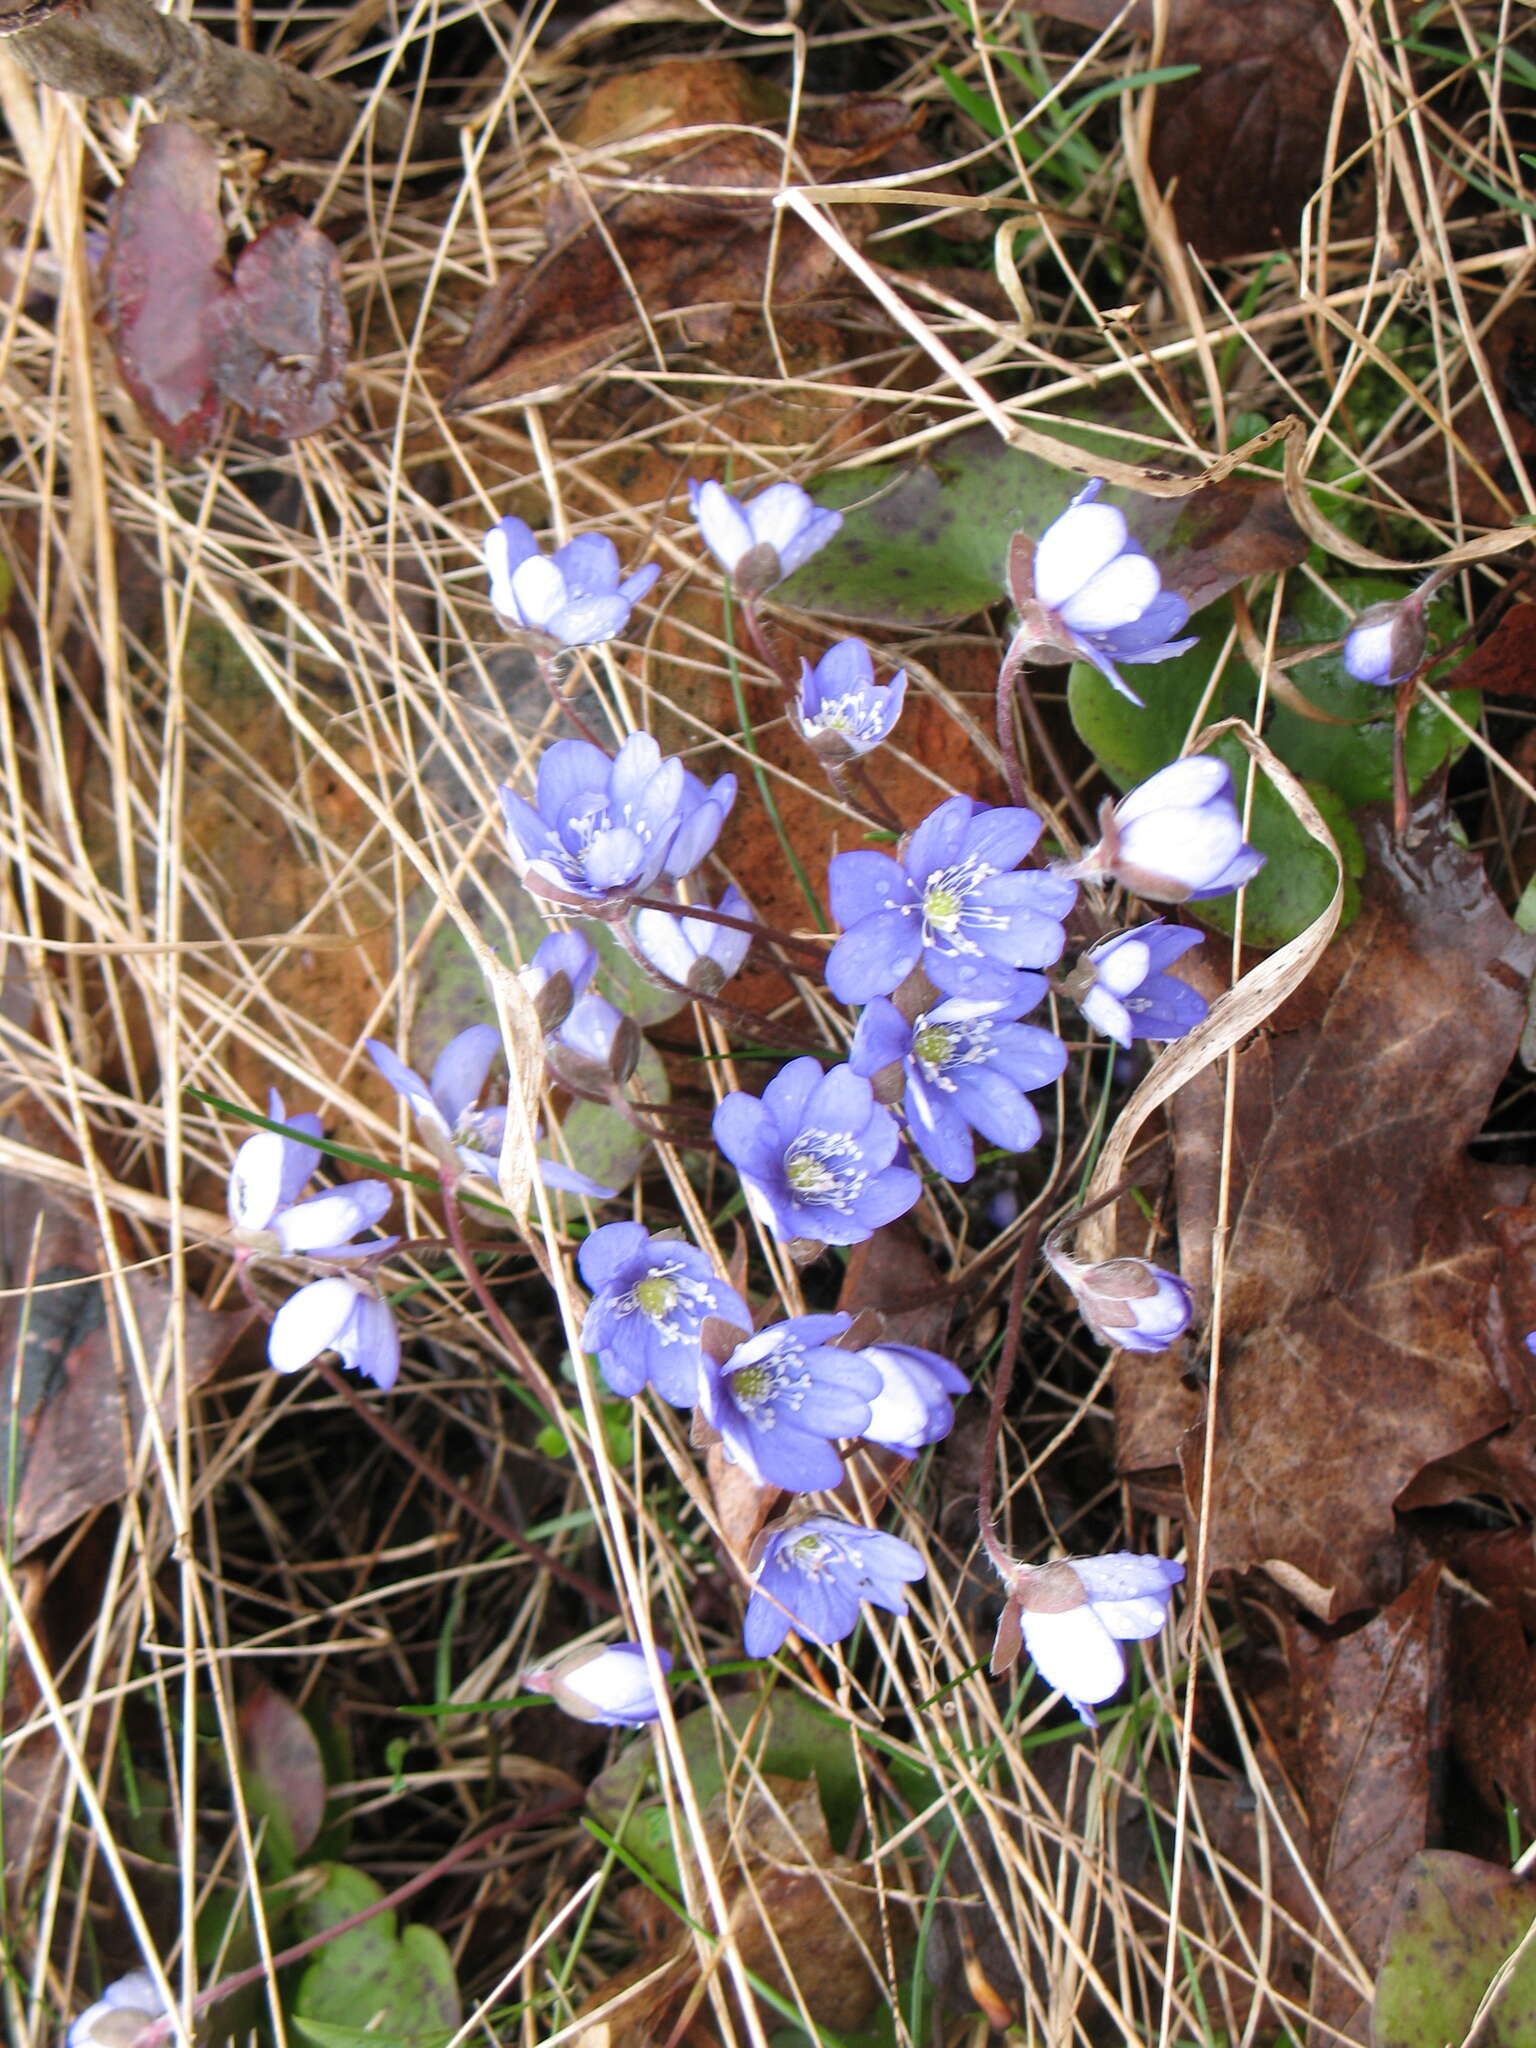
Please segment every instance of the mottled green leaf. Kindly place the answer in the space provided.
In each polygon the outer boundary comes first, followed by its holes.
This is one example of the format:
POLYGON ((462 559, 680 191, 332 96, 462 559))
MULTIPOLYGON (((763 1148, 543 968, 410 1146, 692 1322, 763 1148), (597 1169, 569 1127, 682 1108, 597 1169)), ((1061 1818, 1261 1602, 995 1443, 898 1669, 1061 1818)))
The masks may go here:
MULTIPOLYGON (((368 2036, 428 2048, 450 2035, 460 2022, 461 2008, 453 1960, 436 1932, 418 1923, 398 1931, 396 1914, 387 1908, 321 1947, 305 1968, 293 2002, 293 2018, 299 2028, 362 2029, 377 2019, 379 2029, 368 2036)), ((322 1866, 323 1881, 295 1913, 301 1939, 323 1931, 374 1905, 385 1894, 369 1875, 340 1864, 322 1866)), ((334 2048, 335 2035, 328 2041, 313 2031, 318 2048, 334 2048)))
MULTIPOLYGON (((1466 2038, 1482 1999, 1504 1962, 1514 1953, 1536 1917, 1536 1887, 1499 1866, 1451 1851, 1426 1851, 1406 1866, 1394 1903, 1379 1968, 1372 2022, 1373 2048, 1440 2048, 1466 2038)), ((1534 1943, 1519 1961, 1478 2029, 1479 2048, 1536 2048, 1536 1947, 1534 1943)))

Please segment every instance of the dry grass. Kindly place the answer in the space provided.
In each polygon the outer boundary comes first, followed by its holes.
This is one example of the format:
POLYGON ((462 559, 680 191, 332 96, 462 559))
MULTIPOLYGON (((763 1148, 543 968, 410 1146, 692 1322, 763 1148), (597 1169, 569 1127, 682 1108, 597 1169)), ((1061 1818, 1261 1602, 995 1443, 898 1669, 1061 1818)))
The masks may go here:
MULTIPOLYGON (((504 1698, 536 1651, 581 1625, 567 1592, 446 1498, 312 1376, 277 1382, 253 1351, 198 1394, 186 1305, 235 1308, 217 1213, 236 1126, 187 1091, 261 1107, 272 1082, 345 1141, 422 1164, 358 1050, 367 1033, 428 1054, 453 1011, 455 922, 520 956, 492 791, 526 771, 558 717, 509 673, 475 557, 488 518, 515 508, 562 536, 597 527, 668 572, 640 639, 583 668, 601 719, 614 736, 658 716, 701 770, 755 765, 741 737, 703 712, 734 653, 685 514, 683 475, 800 476, 925 444, 992 411, 1045 432, 1072 401, 1152 409, 1147 450, 1207 458, 1250 432, 1239 415, 1297 416, 1296 471, 1329 517, 1345 491, 1380 508, 1383 555, 1431 561, 1536 508, 1486 479, 1491 454, 1516 445, 1485 366, 1485 339, 1536 268, 1531 215, 1478 199, 1464 180, 1520 187, 1519 151, 1501 111, 1498 7, 1440 11, 1469 54, 1455 90, 1408 86, 1394 1, 1352 24, 1372 135, 1359 164, 1337 162, 1295 253, 1204 270, 1183 247, 1145 171, 1139 96, 1083 121, 1098 167, 1078 185, 955 117, 934 65, 944 59, 1018 121, 1028 104, 950 15, 868 1, 805 31, 688 19, 676 47, 775 63, 798 99, 832 63, 880 62, 890 91, 929 104, 929 140, 983 189, 1005 180, 1018 212, 996 253, 1013 311, 981 313, 917 268, 882 270, 909 320, 784 334, 770 307, 748 361, 711 360, 662 327, 550 402, 446 415, 441 370, 490 278, 536 256, 552 178, 601 200, 630 173, 623 149, 568 149, 559 125, 601 76, 609 45, 536 46, 508 8, 482 16, 501 55, 467 83, 463 178, 442 189, 356 157, 300 194, 342 244, 359 353, 348 425, 276 453, 236 439, 178 471, 133 420, 96 327, 84 238, 135 152, 144 111, 39 97, 0 59, 22 264, 58 266, 57 303, 10 304, 0 342, 1 505, 15 590, 5 628, 3 1145, 6 1202, 30 1180, 95 1231, 116 1371, 173 1420, 142 1430, 124 1504, 4 1577, 14 1700, 6 1757, 41 1773, 24 1886, 8 1917, 4 1994, 12 2039, 39 2043, 121 1968, 154 1966, 182 1998, 210 1979, 181 1936, 207 1894, 245 1903, 258 1956, 266 1943, 252 1814, 229 1767, 241 1694, 261 1674, 350 1728, 352 1856, 394 1885, 482 1826, 587 1776, 592 1758, 543 1716, 490 1712, 406 1723, 399 1706, 504 1698), (172 1816, 153 1852, 134 1808, 150 1789, 172 1816), (1405 307, 1429 345, 1405 371, 1395 335, 1405 307), (1102 224, 1141 217, 1145 248, 1108 241, 1102 224), (1461 516, 1469 474, 1494 493, 1475 523, 1461 516), (1129 312, 1104 321, 1110 251, 1129 312), (1375 215, 1358 203, 1366 156, 1378 179, 1375 215), (152 1329, 135 1272, 171 1311, 152 1329), (58 1589, 91 1603, 60 1626, 58 1589)), ((962 1451, 931 1463, 884 1517, 932 1561, 908 1621, 870 1620, 859 1656, 787 1659, 780 1679, 866 1732, 863 1825, 884 1976, 955 1875, 935 1870, 932 1829, 961 1813, 977 1850, 959 1889, 981 1895, 1024 1986, 1028 2041, 1268 2041, 1306 2028, 1307 1978, 1277 1971, 1281 1948, 1369 1989, 1295 1849, 1211 1619, 1148 1648, 1145 1703, 1093 1751, 1040 1741, 1051 1703, 988 1681, 962 1451), (1232 1861, 1230 1814, 1201 1806, 1218 1784, 1252 1798, 1259 1852, 1232 1861), (930 1775, 932 1801, 903 1817, 885 1773, 902 1760, 930 1775)), ((631 1624, 703 1672, 737 1654, 708 1493, 675 1417, 641 1403, 630 1460, 617 1461, 588 1374, 558 1377, 576 1298, 521 1295, 570 1457, 537 1462, 507 1362, 432 1255, 420 1256, 410 1365, 387 1413, 418 1453, 514 1524, 536 1499, 539 1541, 618 1591, 631 1624)), ((632 1950, 611 1898, 626 1878, 567 1817, 507 1842, 415 1908, 442 1928, 466 1972, 465 2041, 560 2041, 632 1950)), ((1000 1453, 1005 1522, 1024 1549, 1110 1545, 1122 1504, 1108 1478, 1109 1374, 1051 1325, 1042 1296, 1000 1453)), ((308 7, 286 47, 340 66, 394 22, 406 72, 475 7, 308 7)), ((772 2025, 731 2000, 730 1855, 683 1864, 709 2010, 723 2040, 763 2042, 772 2025)), ((985 731, 990 638, 979 630, 887 646, 985 731)), ((1031 121, 1143 59, 1123 36, 1092 47, 1022 21, 1058 86, 1031 121)), ((868 259, 899 267, 932 193, 888 185, 868 259)), ((836 806, 808 772, 768 759, 763 773, 786 810, 831 834, 836 806)), ((656 1747, 679 1841, 705 1841, 671 1716, 656 1747)), ((656 1171, 700 1243, 723 1196, 662 1149, 656 1171)), ((1095 1102, 1062 1099, 1061 1181, 1076 1186, 1100 1141, 1095 1102)), ((39 1313, 48 1283, 26 1227, 8 1232, 9 1307, 39 1313)), ((951 1199, 933 1217, 960 1281, 975 1256, 973 1219, 951 1199)), ((254 158, 227 158, 240 232, 265 214, 254 158)), ((1511 839, 1530 789, 1494 756, 1494 798, 1511 839)), ((996 1302, 966 1336, 984 1390, 997 1337, 996 1302)), ((763 1242, 755 1269, 800 1307, 796 1274, 763 1242)), ((533 1240, 566 1273, 560 1215, 540 1209, 533 1240)), ((707 1026, 718 1087, 736 1071, 707 1026)), ((758 1771, 745 1754, 732 1787, 745 1801, 758 1771)), ((290 2039, 274 1997, 258 2021, 290 2039)), ((430 1203, 406 1227, 434 1236, 430 1203)))

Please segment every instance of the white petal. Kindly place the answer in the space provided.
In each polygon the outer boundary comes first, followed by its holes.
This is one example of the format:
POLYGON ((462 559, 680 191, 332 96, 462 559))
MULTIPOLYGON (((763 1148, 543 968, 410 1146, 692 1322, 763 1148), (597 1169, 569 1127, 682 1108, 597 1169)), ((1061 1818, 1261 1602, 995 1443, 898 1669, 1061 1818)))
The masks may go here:
POLYGON ((1099 984, 1118 996, 1124 996, 1135 992, 1147 978, 1151 964, 1149 949, 1143 941, 1131 939, 1093 958, 1099 984))
POLYGON ((1158 570, 1148 557, 1138 554, 1123 554, 1089 580, 1058 608, 1062 619, 1076 631, 1086 633, 1111 631, 1139 620, 1162 588, 1158 570))
POLYGON ((1116 507, 1091 503, 1070 507, 1049 527, 1037 546, 1034 564, 1035 597, 1050 609, 1058 609, 1114 559, 1124 547, 1128 532, 1124 516, 1116 507))
POLYGON ((634 914, 633 934, 638 947, 649 961, 672 980, 684 986, 697 957, 696 950, 689 942, 680 919, 660 911, 642 910, 634 914))
POLYGON ((228 1208, 231 1220, 238 1228, 265 1229, 281 1202, 285 1160, 285 1141, 275 1132, 262 1131, 248 1138, 239 1148, 232 1164, 228 1188, 228 1208))
POLYGON ((1116 817, 1122 825, 1154 810, 1170 808, 1196 808, 1205 804, 1224 790, 1231 792, 1231 773, 1226 763, 1211 755, 1195 755, 1182 758, 1159 771, 1127 795, 1116 807, 1116 817))
POLYGON ((349 1321, 359 1296, 352 1282, 341 1275, 313 1282, 291 1297, 278 1312, 269 1331, 268 1360, 279 1373, 291 1373, 301 1369, 321 1353, 334 1347, 335 1340, 349 1321))
POLYGON ((524 626, 541 629, 568 600, 565 580, 558 568, 545 557, 536 554, 521 562, 511 577, 511 589, 514 601, 513 613, 524 626))
POLYGON ((704 543, 727 571, 731 571, 754 544, 753 532, 736 501, 716 482, 712 480, 701 485, 697 497, 696 514, 704 543))
POLYGON ((1127 1050, 1132 1046, 1132 1019, 1122 1003, 1104 985, 1096 984, 1081 999, 1079 1006, 1084 1016, 1101 1034, 1127 1050))
POLYGON ((1021 1619, 1026 1648, 1044 1681, 1075 1702, 1097 1703, 1114 1695, 1125 1679, 1125 1661, 1119 1646, 1096 1615, 1092 1606, 1087 1604, 1064 1612, 1044 1614, 1025 1612, 1021 1619))

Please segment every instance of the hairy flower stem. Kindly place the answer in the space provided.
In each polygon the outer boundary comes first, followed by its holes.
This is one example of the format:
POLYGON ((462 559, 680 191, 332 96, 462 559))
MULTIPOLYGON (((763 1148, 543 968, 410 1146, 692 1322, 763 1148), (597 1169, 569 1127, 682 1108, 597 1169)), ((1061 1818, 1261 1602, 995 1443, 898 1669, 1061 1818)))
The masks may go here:
MULTIPOLYGON (((230 1974, 195 1996, 191 2003, 189 2018, 250 1985, 270 1980, 270 1974, 299 1961, 343 1935, 384 1913, 393 1911, 422 1890, 508 1834, 553 1820, 583 1800, 586 1789, 577 1786, 533 1808, 514 1814, 473 1835, 420 1872, 369 1905, 270 1957, 230 1974)), ((133 2048, 156 2048, 169 2037, 173 2022, 169 2015, 144 2027, 137 2036, 133 2048)))
POLYGON ((862 810, 877 827, 901 837, 906 828, 889 802, 874 783, 863 763, 857 759, 841 764, 827 764, 827 776, 838 796, 855 808, 862 810))
POLYGON ((552 702, 572 726, 581 739, 602 749, 602 742, 590 726, 581 716, 562 688, 563 672, 568 673, 571 665, 564 652, 536 657, 536 663, 552 702))
POLYGON ((769 640, 754 597, 740 595, 738 602, 751 644, 763 662, 787 693, 792 692, 796 686, 796 677, 787 670, 769 640))
POLYGON ((999 1356, 981 1454, 977 1499, 978 1533, 988 1556, 1006 1584, 1011 1580, 1017 1563, 1001 1546, 996 1535, 993 1503, 996 1459, 1002 1419, 1012 1387, 1022 1332, 1023 1312, 1034 1270, 1042 1219, 1048 1207, 1052 1190, 1048 1188, 1020 1238, 1012 1276, 1002 1349, 999 1356))
POLYGON ((408 1462, 433 1488, 446 1496, 520 1555, 608 1613, 619 1613, 619 1603, 613 1595, 536 1544, 527 1540, 497 1510, 480 1501, 440 1469, 347 1381, 337 1367, 318 1362, 314 1368, 331 1390, 341 1396, 397 1454, 408 1462))
MULTIPOLYGON (((726 1022, 754 1033, 765 1043, 778 1043, 798 1050, 825 1053, 828 1049, 824 1040, 784 1020, 776 1020, 762 1012, 731 1002, 717 994, 690 988, 666 975, 642 953, 628 924, 618 924, 611 927, 635 964, 655 986, 669 991, 722 1017, 726 1022)), ((673 915, 692 917, 697 913, 692 905, 674 906, 673 915)))
POLYGON ((1394 813, 1394 835, 1400 841, 1406 836, 1409 824, 1410 802, 1405 754, 1407 725, 1416 697, 1419 680, 1428 664, 1423 662, 1397 688, 1395 703, 1392 762, 1394 813))
POLYGON ((674 917, 681 915, 752 934, 756 938, 810 962, 819 974, 825 962, 825 951, 822 946, 800 939, 753 919, 745 919, 700 905, 680 905, 677 901, 645 896, 636 896, 629 899, 627 908, 657 910, 674 917))
POLYGON ((1020 703, 1033 740, 1056 781, 1058 789, 1088 843, 1097 837, 1096 823, 1065 768, 1046 727, 1028 679, 1029 662, 1010 648, 1001 667, 996 688, 996 730, 1011 802, 1017 806, 1029 808, 1029 797, 1023 778, 1013 714, 1014 698, 1020 703))

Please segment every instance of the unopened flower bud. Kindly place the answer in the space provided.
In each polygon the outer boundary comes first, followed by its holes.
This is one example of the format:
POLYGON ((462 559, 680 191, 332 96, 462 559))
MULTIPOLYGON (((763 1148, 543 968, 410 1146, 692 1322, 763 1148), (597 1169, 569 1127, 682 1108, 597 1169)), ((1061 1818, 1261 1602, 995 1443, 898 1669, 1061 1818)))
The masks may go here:
MULTIPOLYGON (((564 1655, 548 1666, 525 1673, 523 1684, 531 1691, 545 1695, 572 1718, 605 1726, 641 1726, 658 1718, 661 1709, 643 1647, 638 1642, 624 1641, 615 1644, 593 1646, 564 1655)), ((663 1672, 670 1673, 674 1661, 670 1653, 658 1648, 655 1656, 663 1672)))
POLYGON ((615 1087, 622 1086, 634 1072, 642 1044, 639 1025, 601 997, 588 993, 577 1000, 555 1036, 546 1041, 545 1058, 550 1074, 573 1094, 595 1101, 607 1101, 615 1087))
POLYGON ((1182 758, 1159 771, 1114 806, 1106 801, 1100 811, 1101 842, 1063 872, 1075 879, 1113 880, 1143 899, 1174 903, 1229 894, 1250 880, 1264 864, 1265 856, 1244 842, 1242 824, 1235 805, 1231 772, 1226 763, 1209 754, 1182 758))
POLYGON ((1424 663, 1428 639, 1427 604, 1453 571, 1443 569, 1434 572, 1406 598, 1372 603, 1357 616, 1343 644, 1343 667, 1356 680, 1386 689, 1407 681, 1424 663))
POLYGON ((559 1029, 576 999, 584 993, 597 965, 597 954, 590 941, 579 932, 552 932, 540 943, 530 962, 519 971, 519 983, 532 1000, 538 1024, 546 1035, 559 1029))
POLYGON ((689 481, 690 503, 707 546, 730 576, 740 596, 757 596, 791 573, 834 536, 842 524, 842 513, 817 506, 799 486, 786 482, 775 484, 744 505, 713 480, 701 484, 689 481))
POLYGON ((1121 1643, 1155 1636, 1165 1623, 1174 1586, 1186 1576, 1182 1564, 1152 1556, 1120 1551, 1104 1557, 1054 1561, 1038 1567, 1016 1565, 1008 1581, 1008 1599, 999 1626, 992 1666, 995 1675, 1012 1667, 1023 1648, 1047 1683, 1063 1693, 1089 1727, 1097 1726, 1092 1706, 1112 1696, 1125 1680, 1126 1668, 1121 1643))
POLYGON ((1049 1263, 1074 1294, 1082 1317, 1099 1340, 1110 1347, 1148 1353, 1163 1351, 1186 1331, 1194 1314, 1191 1292, 1179 1276, 1139 1258, 1122 1258, 1086 1267, 1048 1248, 1049 1263))

